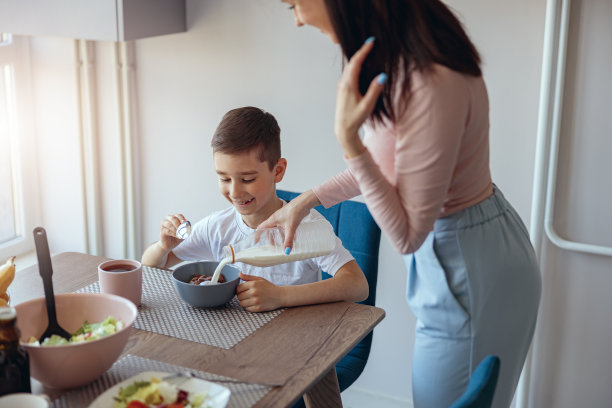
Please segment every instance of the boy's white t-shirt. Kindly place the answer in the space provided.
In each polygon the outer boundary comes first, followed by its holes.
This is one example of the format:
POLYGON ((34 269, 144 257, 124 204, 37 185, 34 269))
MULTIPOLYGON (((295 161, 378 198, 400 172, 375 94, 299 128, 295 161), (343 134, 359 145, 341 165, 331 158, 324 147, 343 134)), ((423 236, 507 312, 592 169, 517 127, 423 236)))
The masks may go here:
MULTIPOLYGON (((173 249, 173 253, 183 261, 197 261, 201 260, 214 261, 221 261, 225 256, 223 249, 226 245, 240 241, 252 234, 255 230, 246 225, 241 216, 233 206, 229 208, 213 213, 199 221, 192 227, 191 233, 183 242, 173 249)), ((322 270, 333 276, 344 265, 355 258, 343 247, 340 239, 336 236, 337 246, 330 254, 314 258, 267 267, 259 267, 237 262, 231 265, 240 269, 243 273, 262 277, 277 285, 292 285, 316 282, 322 279, 322 270)), ((303 221, 315 220, 325 218, 313 208, 303 221)))

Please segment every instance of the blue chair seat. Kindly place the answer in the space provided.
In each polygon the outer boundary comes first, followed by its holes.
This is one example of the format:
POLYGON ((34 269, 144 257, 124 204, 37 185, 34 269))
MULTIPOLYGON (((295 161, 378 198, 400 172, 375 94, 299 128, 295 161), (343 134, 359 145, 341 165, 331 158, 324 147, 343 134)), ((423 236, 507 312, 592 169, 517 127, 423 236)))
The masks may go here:
POLYGON ((490 354, 481 361, 472 374, 468 383, 466 390, 463 395, 453 403, 450 408, 490 408, 492 403, 499 373, 500 365, 500 361, 499 357, 490 354))

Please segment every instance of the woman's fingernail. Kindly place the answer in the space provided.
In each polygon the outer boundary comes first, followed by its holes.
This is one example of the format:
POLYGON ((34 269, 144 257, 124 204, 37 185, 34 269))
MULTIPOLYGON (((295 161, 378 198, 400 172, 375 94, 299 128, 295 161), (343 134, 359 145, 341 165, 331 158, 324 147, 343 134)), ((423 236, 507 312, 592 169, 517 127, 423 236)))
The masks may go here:
POLYGON ((371 36, 367 38, 364 43, 367 44, 368 44, 375 41, 375 37, 373 36, 371 36))
POLYGON ((384 84, 387 80, 387 74, 383 73, 380 73, 378 77, 378 83, 380 84, 384 84))
POLYGON ((285 251, 285 255, 289 255, 291 251, 291 247, 286 247, 284 253, 285 251))

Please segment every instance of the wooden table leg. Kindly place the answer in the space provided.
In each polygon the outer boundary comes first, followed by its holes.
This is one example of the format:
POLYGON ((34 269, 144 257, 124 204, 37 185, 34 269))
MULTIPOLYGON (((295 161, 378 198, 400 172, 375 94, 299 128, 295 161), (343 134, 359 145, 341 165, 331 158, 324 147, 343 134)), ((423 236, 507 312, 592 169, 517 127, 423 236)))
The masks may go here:
POLYGON ((332 367, 322 379, 317 383, 307 392, 303 396, 306 408, 330 407, 335 407, 342 408, 342 401, 340 395, 340 391, 335 367, 332 367))

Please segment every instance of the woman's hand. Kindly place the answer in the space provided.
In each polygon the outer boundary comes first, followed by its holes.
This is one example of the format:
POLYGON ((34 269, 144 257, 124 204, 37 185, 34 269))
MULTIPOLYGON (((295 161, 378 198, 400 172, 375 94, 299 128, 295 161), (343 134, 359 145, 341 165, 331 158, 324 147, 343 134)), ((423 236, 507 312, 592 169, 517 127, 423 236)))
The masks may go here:
POLYGON ((282 287, 276 285, 261 277, 240 273, 239 276, 244 282, 237 287, 237 297, 242 307, 251 312, 260 312, 274 310, 283 306, 283 295, 284 291, 282 287))
POLYGON ((177 229, 182 222, 186 221, 186 218, 181 214, 176 214, 174 215, 169 215, 162 221, 160 235, 160 245, 164 250, 169 251, 179 245, 183 241, 176 236, 177 229))
POLYGON ((304 217, 308 215, 311 209, 320 204, 318 199, 311 189, 306 192, 301 194, 279 209, 257 227, 257 231, 267 228, 281 227, 285 235, 284 246, 286 254, 289 254, 292 247, 296 229, 304 217))
POLYGON ((371 36, 349 60, 344 69, 337 86, 337 95, 334 130, 337 138, 346 155, 351 158, 357 156, 365 151, 365 147, 361 141, 358 132, 361 126, 373 111, 379 96, 384 88, 384 84, 386 80, 386 74, 381 74, 372 80, 365 95, 361 95, 359 88, 359 77, 363 63, 374 45, 374 40, 371 36))

